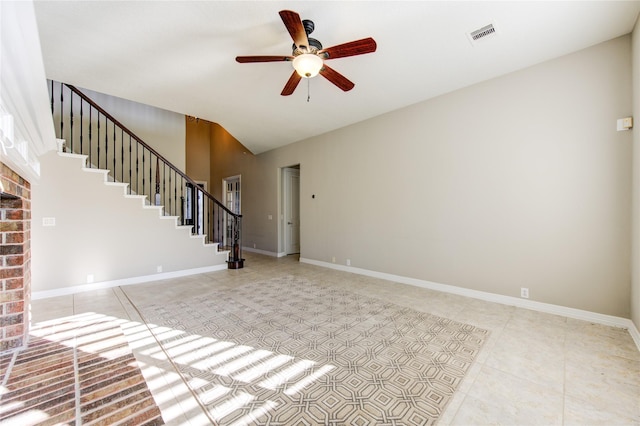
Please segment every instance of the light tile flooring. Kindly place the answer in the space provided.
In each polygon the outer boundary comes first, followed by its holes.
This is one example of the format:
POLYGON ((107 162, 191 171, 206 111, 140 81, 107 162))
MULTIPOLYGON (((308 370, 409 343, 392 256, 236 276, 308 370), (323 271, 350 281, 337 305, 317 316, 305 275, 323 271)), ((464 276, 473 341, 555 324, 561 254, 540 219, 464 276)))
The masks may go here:
POLYGON ((188 295, 197 295, 213 287, 227 288, 284 275, 291 275, 347 286, 351 290, 426 312, 489 329, 491 334, 474 365, 439 421, 443 425, 499 424, 510 425, 640 425, 640 353, 627 331, 581 321, 419 288, 299 263, 295 257, 277 259, 245 252, 247 259, 245 269, 229 270, 149 283, 32 301, 32 323, 88 312, 92 312, 129 320, 129 326, 123 328, 166 423, 172 425, 207 425, 209 421, 176 372, 173 366, 141 321, 135 305, 147 302, 173 301, 188 295))

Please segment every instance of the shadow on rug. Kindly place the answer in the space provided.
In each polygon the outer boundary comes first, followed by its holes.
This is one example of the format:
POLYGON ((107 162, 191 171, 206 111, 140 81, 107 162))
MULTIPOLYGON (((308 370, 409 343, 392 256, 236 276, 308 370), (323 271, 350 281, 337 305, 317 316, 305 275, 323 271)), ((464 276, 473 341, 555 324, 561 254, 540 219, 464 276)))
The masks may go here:
POLYGON ((290 276, 240 286, 230 290, 216 290, 167 305, 150 304, 139 307, 154 333, 214 423, 228 425, 236 424, 357 425, 411 424, 422 425, 435 423, 473 362, 488 334, 486 330, 351 292, 290 276))

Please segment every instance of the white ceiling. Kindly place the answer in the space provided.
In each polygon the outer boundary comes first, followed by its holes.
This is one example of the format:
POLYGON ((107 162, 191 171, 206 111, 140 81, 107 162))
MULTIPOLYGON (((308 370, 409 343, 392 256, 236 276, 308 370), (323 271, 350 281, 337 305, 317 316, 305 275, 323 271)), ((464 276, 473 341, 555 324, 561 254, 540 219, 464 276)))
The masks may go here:
POLYGON ((602 42, 631 32, 640 8, 640 1, 503 1, 499 2, 417 1, 113 1, 36 1, 35 6, 47 77, 86 88, 219 123, 255 154, 338 128, 602 42), (307 80, 303 80, 291 97, 279 96, 292 71, 290 62, 238 64, 234 58, 239 55, 290 55, 292 41, 278 14, 281 9, 296 10, 302 18, 315 21, 314 37, 327 47, 366 37, 373 37, 379 46, 375 53, 332 60, 329 65, 355 83, 355 89, 344 93, 320 76, 309 80, 311 101, 307 102, 307 80), (473 46, 465 34, 493 22, 500 33, 473 46))

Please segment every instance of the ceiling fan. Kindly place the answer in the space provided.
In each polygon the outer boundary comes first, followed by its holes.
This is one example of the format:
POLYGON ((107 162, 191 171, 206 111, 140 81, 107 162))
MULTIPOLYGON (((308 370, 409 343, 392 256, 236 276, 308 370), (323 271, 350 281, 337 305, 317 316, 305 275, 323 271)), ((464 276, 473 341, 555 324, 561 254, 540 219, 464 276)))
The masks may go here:
POLYGON ((281 93, 282 96, 287 96, 293 93, 302 78, 312 78, 319 74, 344 91, 350 91, 355 84, 342 75, 325 64, 323 61, 375 52, 377 45, 373 38, 366 38, 342 44, 327 48, 323 48, 321 43, 317 40, 307 36, 314 31, 314 23, 309 20, 301 20, 299 14, 293 11, 285 10, 278 12, 293 41, 292 54, 287 56, 236 56, 236 61, 241 63, 292 61, 294 70, 281 93))

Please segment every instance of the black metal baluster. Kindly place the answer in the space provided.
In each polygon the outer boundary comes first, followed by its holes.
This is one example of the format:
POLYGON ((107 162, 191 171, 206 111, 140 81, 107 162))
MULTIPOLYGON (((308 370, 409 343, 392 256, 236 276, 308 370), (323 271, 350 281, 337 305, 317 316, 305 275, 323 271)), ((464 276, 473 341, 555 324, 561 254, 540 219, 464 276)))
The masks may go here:
POLYGON ((143 147, 142 158, 142 191, 146 196, 145 187, 145 174, 146 176, 145 169, 145 150, 143 147))
POLYGON ((129 135, 129 184, 129 194, 131 194, 132 190, 133 183, 132 176, 132 152, 131 135, 129 135))
POLYGON ((149 184, 150 198, 153 198, 153 204, 155 204, 155 194, 150 194, 153 189, 152 183, 153 185, 152 174, 153 171, 152 154, 150 150, 149 157, 149 184))
POLYGON ((63 131, 64 127, 63 119, 64 115, 64 108, 63 110, 64 104, 63 87, 61 84, 60 91, 60 139, 65 139, 63 131))
MULTIPOLYGON (((172 178, 173 172, 170 168, 169 171, 169 185, 168 190, 169 208, 170 212, 171 210, 171 215, 174 216, 176 215, 174 209, 173 211, 174 206, 172 202, 175 198, 171 198, 172 178)), ((175 193, 175 188, 174 191, 175 193)))
POLYGON ((210 224, 211 222, 210 217, 211 213, 211 209, 212 203, 211 205, 211 201, 208 196, 206 205, 207 207, 206 212, 207 222, 206 220, 206 225, 207 243, 211 242, 212 237, 211 233, 210 224))
POLYGON ((80 99, 80 150, 79 154, 83 154, 83 105, 84 103, 82 99, 80 99))
POLYGON ((235 221, 234 248, 234 261, 232 266, 236 268, 243 268, 244 259, 242 259, 242 247, 241 243, 242 233, 242 224, 241 217, 238 216, 234 216, 235 221))
POLYGON ((166 213, 166 195, 165 197, 166 191, 166 164, 163 160, 162 167, 162 184, 160 200, 161 204, 165 207, 165 215, 166 213))
MULTIPOLYGON (((181 220, 181 224, 185 226, 185 207, 184 186, 184 180, 181 176, 180 179, 180 184, 181 192, 180 190, 181 195, 180 199, 181 203, 180 202, 181 220)), ((177 191, 177 180, 176 182, 176 193, 177 191)))
POLYGON ((194 234, 200 235, 200 215, 199 217, 200 210, 198 207, 198 196, 199 198, 198 190, 199 186, 194 184, 193 191, 193 202, 191 203, 193 206, 193 225, 195 230, 194 234))
POLYGON ((125 130, 121 129, 121 137, 120 135, 121 143, 121 181, 125 183, 124 174, 124 157, 125 153, 124 148, 124 131, 125 130))
MULTIPOLYGON (((159 157, 156 156, 155 169, 155 193, 153 194, 154 198, 154 204, 159 206, 160 202, 159 198, 160 188, 160 174, 159 161, 159 157)), ((151 163, 150 174, 150 178, 151 176, 152 169, 153 167, 153 163, 151 163)))
POLYGON ((108 156, 109 150, 108 145, 109 141, 108 134, 108 117, 105 116, 105 124, 104 128, 105 132, 104 142, 105 144, 105 170, 108 170, 108 156))
POLYGON ((92 119, 92 113, 93 107, 90 106, 89 109, 89 164, 91 167, 92 161, 92 147, 93 149, 92 140, 92 128, 93 124, 92 119))
POLYGON ((73 103, 74 95, 72 91, 70 94, 70 139, 69 148, 71 153, 73 153, 74 152, 73 147, 74 143, 73 142, 73 128, 74 124, 73 103))
POLYGON ((220 214, 221 210, 219 204, 216 209, 217 211, 217 222, 216 220, 217 231, 216 233, 219 244, 222 245, 223 243, 221 228, 220 214))
POLYGON ((97 142, 96 146, 97 152, 97 168, 100 168, 100 153, 101 149, 100 144, 100 111, 98 111, 97 122, 97 142))
POLYGON ((54 114, 54 82, 55 81, 51 80, 51 90, 50 97, 51 109, 52 117, 54 114))
POLYGON ((113 175, 114 183, 116 180, 117 173, 116 160, 116 125, 117 124, 113 123, 113 175))
POLYGON ((136 143, 136 174, 135 172, 136 180, 135 178, 136 184, 136 194, 140 195, 139 194, 139 154, 138 149, 139 145, 140 144, 136 143))

